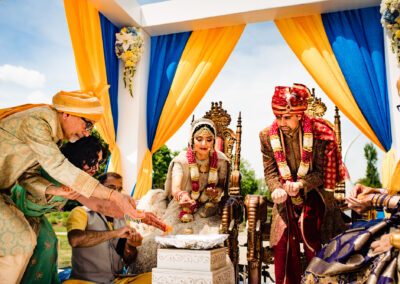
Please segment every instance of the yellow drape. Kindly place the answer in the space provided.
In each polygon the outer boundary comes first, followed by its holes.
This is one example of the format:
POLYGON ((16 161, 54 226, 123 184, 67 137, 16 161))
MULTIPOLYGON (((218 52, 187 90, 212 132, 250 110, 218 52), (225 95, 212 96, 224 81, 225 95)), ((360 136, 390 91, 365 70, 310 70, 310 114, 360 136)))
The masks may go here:
POLYGON ((383 188, 388 188, 390 185, 392 177, 396 164, 396 153, 394 148, 391 148, 385 155, 383 159, 382 166, 382 184, 383 188))
POLYGON ((161 115, 152 149, 147 151, 142 162, 134 195, 134 197, 141 197, 151 188, 152 182, 152 154, 156 151, 180 128, 196 107, 211 85, 226 62, 240 37, 246 25, 239 25, 228 27, 211 29, 207 30, 194 31, 191 35, 184 50, 177 68, 176 73, 161 115))
POLYGON ((280 32, 290 47, 307 70, 321 88, 339 109, 374 143, 383 150, 384 149, 358 107, 341 71, 331 47, 323 25, 321 15, 314 15, 303 17, 282 19, 274 21, 280 32))
POLYGON ((104 57, 100 21, 98 11, 86 0, 64 0, 64 4, 70 35, 75 57, 76 67, 81 90, 93 90, 101 102, 105 110, 103 118, 96 124, 96 128, 104 139, 109 145, 111 152, 111 159, 108 170, 121 173, 120 152, 118 147, 115 142, 115 135, 107 83, 107 78, 104 57))
POLYGON ((400 160, 399 160, 391 178, 389 188, 389 193, 393 194, 398 193, 400 192, 400 160))

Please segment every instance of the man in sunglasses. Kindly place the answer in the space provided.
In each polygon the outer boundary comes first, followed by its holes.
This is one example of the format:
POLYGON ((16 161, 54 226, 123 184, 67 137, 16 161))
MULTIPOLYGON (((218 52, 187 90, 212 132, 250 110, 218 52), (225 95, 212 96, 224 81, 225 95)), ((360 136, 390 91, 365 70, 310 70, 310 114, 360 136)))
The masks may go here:
POLYGON ((62 91, 53 96, 53 105, 24 105, 0 110, 0 276, 4 283, 19 283, 36 243, 36 235, 29 225, 22 212, 18 210, 10 199, 10 191, 17 183, 26 189, 27 199, 34 203, 41 205, 46 205, 50 196, 55 195, 70 198, 80 194, 86 197, 95 197, 115 203, 121 210, 125 214, 161 229, 163 225, 153 213, 140 213, 135 210, 135 201, 128 196, 111 190, 102 185, 95 179, 69 162, 58 149, 64 139, 73 142, 89 135, 94 123, 98 122, 102 118, 103 108, 93 92, 83 91, 66 92, 62 91), (65 186, 63 190, 42 177, 40 173, 41 166, 51 176, 65 186))

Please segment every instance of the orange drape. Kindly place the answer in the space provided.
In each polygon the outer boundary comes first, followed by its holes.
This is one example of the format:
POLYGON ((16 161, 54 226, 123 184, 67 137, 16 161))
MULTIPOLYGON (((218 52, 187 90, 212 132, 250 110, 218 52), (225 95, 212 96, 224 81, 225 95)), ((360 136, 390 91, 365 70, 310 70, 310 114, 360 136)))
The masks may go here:
POLYGON ((104 139, 109 145, 111 152, 111 161, 109 165, 109 171, 121 173, 120 154, 119 149, 115 141, 115 134, 108 90, 106 70, 104 58, 100 20, 98 11, 86 0, 64 0, 64 4, 70 35, 75 57, 76 68, 81 89, 86 90, 93 90, 101 102, 105 110, 103 118, 96 124, 96 128, 104 139))

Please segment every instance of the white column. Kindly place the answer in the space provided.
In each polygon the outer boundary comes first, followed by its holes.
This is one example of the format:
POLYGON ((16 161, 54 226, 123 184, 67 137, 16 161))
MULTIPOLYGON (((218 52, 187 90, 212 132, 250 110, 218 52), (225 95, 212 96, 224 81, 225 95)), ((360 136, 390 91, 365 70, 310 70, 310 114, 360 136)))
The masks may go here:
POLYGON ((400 105, 400 99, 396 85, 397 81, 400 77, 400 66, 397 62, 397 57, 392 51, 390 40, 390 37, 387 33, 385 28, 384 36, 385 52, 385 60, 387 77, 387 81, 389 101, 389 107, 391 123, 392 143, 392 148, 394 148, 396 152, 396 160, 398 160, 400 156, 400 113, 398 109, 397 110, 397 105, 400 105))
POLYGON ((124 189, 126 193, 130 194, 136 182, 138 173, 140 169, 142 159, 147 149, 147 136, 146 115, 147 91, 150 57, 150 36, 142 30, 144 41, 144 51, 133 80, 133 99, 130 95, 129 90, 124 87, 123 76, 123 62, 120 61, 118 96, 119 123, 118 126, 117 143, 121 152, 121 163, 124 189))

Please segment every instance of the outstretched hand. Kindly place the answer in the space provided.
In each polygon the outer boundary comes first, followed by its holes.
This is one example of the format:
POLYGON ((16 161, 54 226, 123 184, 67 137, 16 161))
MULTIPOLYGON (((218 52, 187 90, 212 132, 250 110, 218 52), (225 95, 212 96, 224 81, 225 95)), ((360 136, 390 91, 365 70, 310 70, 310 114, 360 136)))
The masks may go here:
POLYGON ((166 229, 166 226, 161 220, 158 216, 151 212, 144 212, 142 213, 146 216, 140 220, 144 223, 148 225, 153 226, 163 231, 167 230, 166 229))
POLYGON ((361 199, 367 195, 376 193, 380 193, 379 189, 374 188, 362 185, 363 184, 357 184, 351 189, 350 193, 350 197, 354 198, 358 198, 361 199))
POLYGON ((375 194, 369 194, 364 196, 362 197, 364 198, 357 198, 349 197, 345 198, 349 208, 353 210, 359 214, 363 213, 371 209, 372 207, 372 199, 374 195, 375 194))

